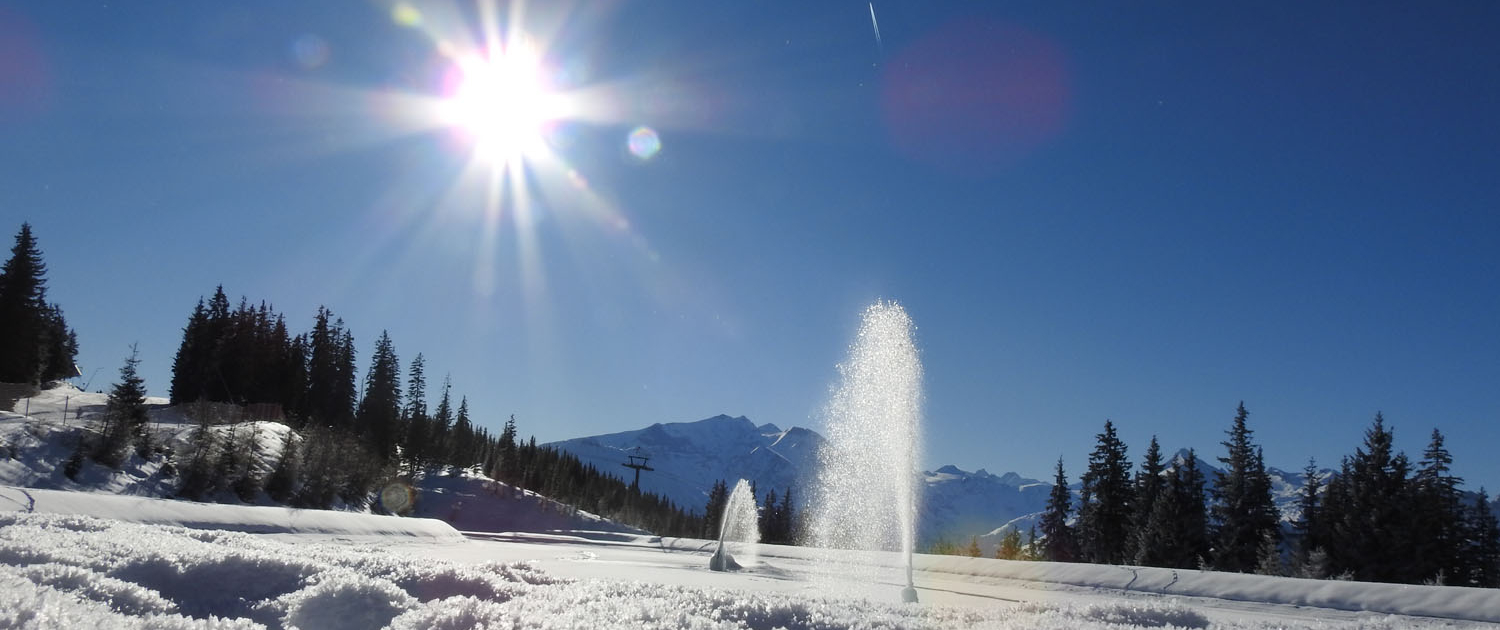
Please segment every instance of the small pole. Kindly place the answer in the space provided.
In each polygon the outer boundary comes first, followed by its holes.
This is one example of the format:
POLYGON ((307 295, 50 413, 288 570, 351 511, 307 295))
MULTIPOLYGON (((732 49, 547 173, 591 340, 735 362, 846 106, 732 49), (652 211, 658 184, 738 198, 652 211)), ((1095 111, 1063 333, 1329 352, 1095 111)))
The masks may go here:
POLYGON ((67 417, 68 407, 70 396, 65 396, 65 403, 63 412, 62 416, 64 427, 68 426, 67 425, 67 417))

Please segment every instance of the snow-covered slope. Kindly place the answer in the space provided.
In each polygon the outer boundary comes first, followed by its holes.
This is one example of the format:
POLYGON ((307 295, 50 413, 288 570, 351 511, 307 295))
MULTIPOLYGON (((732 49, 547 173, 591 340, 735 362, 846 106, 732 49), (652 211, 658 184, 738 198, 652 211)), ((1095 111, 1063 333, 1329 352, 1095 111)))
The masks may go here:
MULTIPOLYGON (((148 523, 168 522, 157 516, 214 528, 237 529, 219 523, 213 515, 200 515, 208 504, 164 499, 175 498, 178 481, 165 470, 166 457, 143 458, 131 451, 118 471, 87 461, 75 481, 63 473, 64 462, 69 458, 83 428, 102 413, 107 395, 83 392, 67 384, 18 401, 15 412, 0 411, 0 506, 22 500, 16 497, 48 497, 37 510, 43 512, 107 516, 148 523), (77 496, 102 496, 90 505, 114 505, 122 517, 73 509, 77 496)), ((475 472, 448 469, 390 482, 410 490, 414 507, 409 516, 439 519, 465 531, 492 532, 571 530, 632 532, 636 530, 530 492, 508 486, 475 472)), ((295 532, 335 513, 369 512, 364 505, 336 512, 320 510, 288 510, 261 494, 254 501, 256 507, 244 506, 231 491, 222 491, 209 498, 249 511, 232 517, 236 522, 250 523, 253 531, 295 532)), ((278 422, 250 421, 211 426, 221 442, 231 434, 252 442, 250 466, 261 480, 268 476, 279 459, 289 427, 278 422)), ((167 449, 186 448, 195 426, 179 409, 168 405, 166 399, 148 399, 152 442, 167 449)), ((373 518, 372 524, 391 517, 355 514, 373 518)))
POLYGON ((731 485, 740 478, 754 481, 762 494, 774 488, 778 494, 793 487, 794 496, 806 488, 806 478, 816 467, 817 450, 825 441, 818 433, 798 427, 783 430, 773 424, 756 425, 746 418, 722 415, 695 422, 654 424, 644 429, 571 439, 550 444, 607 473, 614 474, 628 481, 633 479, 634 471, 623 467, 629 455, 640 453, 650 458, 647 464, 655 470, 641 472, 641 490, 659 494, 686 508, 701 511, 707 500, 707 494, 716 480, 724 480, 731 485))
POLYGON ((997 476, 982 469, 976 472, 967 472, 950 465, 923 474, 925 484, 921 500, 922 506, 918 528, 919 546, 924 546, 940 538, 959 544, 967 542, 971 536, 982 536, 981 545, 992 548, 998 541, 998 535, 993 542, 982 538, 1011 521, 1044 510, 1052 485, 1032 479, 1024 478, 1014 473, 997 476))

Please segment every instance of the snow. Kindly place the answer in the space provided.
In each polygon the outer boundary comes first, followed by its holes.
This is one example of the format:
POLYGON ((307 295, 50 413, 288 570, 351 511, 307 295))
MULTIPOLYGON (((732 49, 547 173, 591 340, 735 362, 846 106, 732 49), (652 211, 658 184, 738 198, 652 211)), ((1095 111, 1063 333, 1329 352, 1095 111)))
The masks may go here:
MULTIPOLYGON (((206 521, 234 523, 266 510, 261 506, 195 504, 181 512, 136 497, 129 514, 106 494, 32 490, 36 512, 0 512, 0 627, 330 628, 805 628, 1367 628, 1432 628, 1495 627, 1478 621, 1500 622, 1500 590, 1313 581, 1246 575, 917 555, 916 581, 923 604, 898 604, 895 584, 836 585, 840 552, 761 544, 760 561, 732 574, 707 571, 712 542, 617 532, 475 534, 464 538, 426 528, 431 519, 405 519, 329 511, 309 516, 316 527, 292 527, 273 536, 201 528, 206 521), (418 530, 399 533, 371 530, 369 519, 416 522, 418 530), (130 516, 153 524, 79 514, 130 516), (198 525, 196 530, 170 523, 177 517, 198 525), (74 514, 39 513, 66 507, 74 514), (197 509, 221 513, 207 519, 197 509)), ((21 501, 1 504, 21 511, 21 501)))
POLYGON ((39 513, 98 517, 131 523, 176 525, 185 527, 271 534, 314 534, 375 537, 417 537, 441 540, 462 540, 462 535, 450 525, 440 520, 266 506, 237 506, 99 493, 16 488, 0 486, 0 506, 11 506, 39 513))
MULTIPOLYGON (((0 411, 0 485, 0 498, 0 628, 598 628, 1143 628, 1500 628, 1500 590, 1324 581, 1179 570, 915 555, 915 578, 922 604, 897 604, 897 579, 852 584, 853 562, 875 562, 885 575, 897 574, 898 557, 767 545, 740 572, 708 572, 712 541, 652 536, 466 471, 438 471, 407 480, 421 492, 412 518, 258 505, 196 503, 155 498, 170 487, 155 462, 132 457, 121 472, 89 467, 78 483, 54 469, 71 433, 102 408, 104 396, 59 388, 31 399, 31 417, 0 411)), ((821 439, 801 428, 786 431, 725 417, 716 420, 717 436, 689 424, 652 427, 658 444, 742 440, 722 430, 742 428, 766 455, 798 454, 821 439)), ((945 467, 929 475, 928 487, 983 489, 997 495, 1049 489, 1036 480, 945 467)), ((193 427, 175 409, 153 408, 153 434, 160 440, 183 440, 193 427)), ((258 430, 260 466, 274 460, 284 426, 240 423, 215 430, 258 430)))

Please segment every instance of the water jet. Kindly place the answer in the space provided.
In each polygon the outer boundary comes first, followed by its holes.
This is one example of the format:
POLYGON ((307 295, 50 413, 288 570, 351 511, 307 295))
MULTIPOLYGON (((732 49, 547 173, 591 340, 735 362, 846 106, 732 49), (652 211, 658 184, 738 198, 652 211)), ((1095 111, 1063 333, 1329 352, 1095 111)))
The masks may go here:
POLYGON ((759 529, 756 499, 748 481, 740 479, 727 498, 721 519, 718 546, 710 561, 710 569, 716 571, 738 570, 743 567, 730 552, 725 543, 738 543, 741 557, 751 561, 755 555, 754 546, 759 540, 759 529))
MULTIPOLYGON (((900 552, 898 564, 904 565, 906 585, 901 594, 903 602, 917 601, 913 579, 912 558, 914 553, 918 454, 922 396, 922 367, 913 337, 914 325, 904 309, 895 302, 878 301, 867 308, 847 361, 839 366, 841 381, 833 393, 826 414, 827 442, 820 453, 810 540, 814 546, 862 551, 866 557, 858 565, 871 568, 856 577, 869 584, 900 578, 879 575, 882 565, 888 565, 889 552, 900 552)), ((852 568, 846 567, 836 572, 841 576, 849 576, 852 568)))

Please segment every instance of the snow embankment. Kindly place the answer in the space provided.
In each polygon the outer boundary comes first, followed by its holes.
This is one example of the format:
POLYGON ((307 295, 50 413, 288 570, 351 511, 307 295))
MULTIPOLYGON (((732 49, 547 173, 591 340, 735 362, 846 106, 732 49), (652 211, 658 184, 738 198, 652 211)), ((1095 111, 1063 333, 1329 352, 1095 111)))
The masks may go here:
POLYGON ((95 517, 142 524, 172 525, 196 529, 215 529, 250 533, 279 534, 331 535, 349 537, 411 537, 450 541, 462 540, 462 535, 446 523, 435 519, 398 517, 324 510, 305 510, 279 507, 212 504, 134 496, 123 496, 99 493, 28 489, 0 486, 0 510, 95 517))
MULTIPOLYGON (((1116 590, 1182 597, 1195 597, 1409 616, 1500 623, 1500 589, 1319 580, 1206 571, 1088 564, 1016 561, 941 555, 915 554, 912 562, 918 573, 955 575, 977 582, 1011 580, 1075 587, 1116 590)), ((846 552, 774 545, 757 545, 758 557, 837 562, 846 552)), ((715 541, 680 538, 661 538, 659 547, 675 551, 711 553, 715 541)), ((882 565, 894 576, 903 565, 898 553, 889 552, 859 552, 861 562, 882 565)))
POLYGON ((1500 622, 1500 590, 1450 586, 1410 585, 1294 578, 1192 570, 1042 562, 1011 561, 980 558, 920 555, 914 560, 918 570, 984 578, 1014 579, 1077 586, 1244 601, 1488 622, 1500 622))

